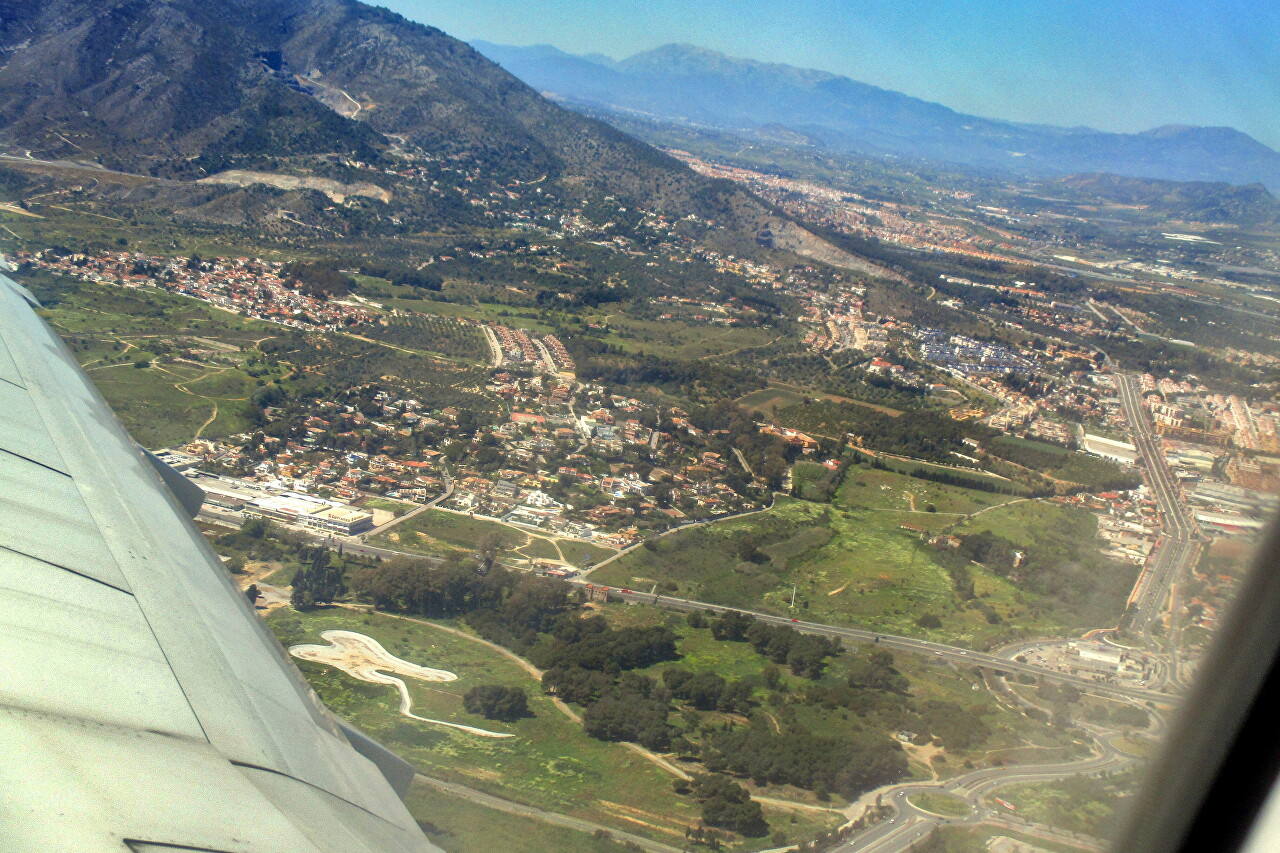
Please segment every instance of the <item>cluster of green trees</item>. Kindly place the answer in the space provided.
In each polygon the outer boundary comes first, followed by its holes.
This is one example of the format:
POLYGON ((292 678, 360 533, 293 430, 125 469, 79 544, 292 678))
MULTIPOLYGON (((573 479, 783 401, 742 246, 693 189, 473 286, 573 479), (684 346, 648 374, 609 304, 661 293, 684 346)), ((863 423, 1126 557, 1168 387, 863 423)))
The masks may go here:
POLYGON ((758 784, 788 784, 823 794, 833 792, 850 797, 902 777, 907 772, 907 760, 900 745, 883 733, 866 731, 834 737, 819 736, 796 724, 778 731, 767 718, 757 715, 749 726, 727 726, 704 736, 702 754, 704 765, 713 772, 727 772, 752 779, 758 784))
POLYGON ((966 452, 965 438, 982 440, 995 434, 989 427, 969 421, 957 421, 943 413, 919 409, 906 411, 895 417, 865 406, 824 400, 785 407, 777 412, 778 423, 806 432, 838 438, 849 432, 859 437, 862 446, 877 451, 944 463, 955 462, 952 452, 966 452))
POLYGON ((653 749, 666 749, 671 745, 672 731, 667 721, 672 693, 652 679, 629 671, 679 657, 674 634, 666 627, 612 629, 599 615, 583 618, 574 612, 558 618, 549 633, 527 651, 532 662, 544 668, 543 689, 564 700, 585 706, 582 724, 587 735, 606 741, 632 741, 653 749))
POLYGON ((418 269, 407 269, 396 272, 390 279, 394 285, 418 288, 437 292, 443 289, 443 278, 436 273, 418 269))
POLYGON ((487 570, 461 561, 431 569, 424 561, 407 558, 395 558, 379 565, 364 568, 352 574, 351 583, 354 592, 381 609, 397 612, 408 612, 435 618, 462 617, 487 639, 524 652, 537 643, 540 633, 552 630, 559 616, 577 608, 572 589, 563 581, 511 572, 496 565, 487 570))
POLYGON ((566 342, 577 363, 579 377, 585 381, 633 387, 640 389, 653 385, 667 393, 693 400, 717 400, 731 397, 735 398, 764 387, 766 383, 755 371, 720 364, 714 361, 676 360, 649 354, 637 355, 607 352, 607 346, 591 337, 580 336, 566 342))
POLYGON ((750 682, 739 680, 730 681, 711 671, 694 672, 683 667, 670 667, 662 671, 662 682, 674 697, 699 710, 717 710, 727 712, 745 712, 755 706, 752 696, 755 689, 750 682))
POLYGON ((588 736, 605 741, 628 741, 638 743, 650 749, 665 751, 671 747, 673 732, 667 721, 670 705, 670 693, 650 678, 627 672, 608 688, 599 699, 586 707, 583 714, 583 729, 588 736))
POLYGON ((479 715, 489 719, 509 722, 533 715, 529 712, 527 695, 522 688, 495 684, 487 684, 474 686, 464 694, 463 700, 465 709, 470 713, 479 715))
POLYGON ((703 822, 709 826, 727 829, 749 837, 761 837, 767 833, 768 827, 759 804, 753 800, 743 786, 721 775, 711 774, 697 774, 691 781, 677 780, 674 784, 677 793, 688 794, 701 803, 703 822))
POLYGON ((327 547, 321 546, 309 550, 309 554, 302 556, 303 564, 294 575, 292 580, 291 605, 298 610, 309 610, 323 603, 330 603, 344 596, 348 591, 344 573, 344 566, 331 562, 331 553, 327 547))
POLYGON ((1111 461, 1075 452, 1050 444, 1001 436, 986 441, 984 447, 993 455, 1025 467, 1040 471, 1057 479, 1080 484, 1092 491, 1134 488, 1141 483, 1141 476, 1134 472, 1127 472, 1111 461))
POLYGON ((838 639, 802 633, 787 625, 774 625, 759 620, 752 615, 735 611, 725 611, 708 623, 712 634, 718 640, 749 642, 757 652, 777 664, 787 664, 795 675, 815 679, 821 677, 827 658, 840 654, 844 648, 838 639))
POLYGON ((318 261, 314 262, 295 261, 285 265, 282 271, 282 277, 287 285, 291 284, 313 298, 325 299, 336 296, 340 297, 348 294, 356 288, 356 282, 348 275, 342 272, 331 262, 318 261))
MULTIPOLYGON (((915 478, 968 489, 990 493, 1021 496, 1026 495, 1027 491, 1011 483, 1002 483, 986 477, 976 476, 966 476, 962 473, 921 466, 915 466, 899 472, 915 478)), ((875 458, 870 467, 887 470, 899 470, 875 458)))
POLYGON ((902 695, 906 694, 910 686, 909 680, 896 669, 894 657, 891 653, 881 649, 876 649, 871 652, 854 656, 850 664, 847 679, 849 687, 857 689, 885 691, 902 695))
POLYGON ((546 668, 594 670, 614 674, 678 658, 674 633, 665 626, 614 629, 599 615, 581 618, 576 612, 556 620, 550 628, 550 635, 528 650, 530 659, 538 667, 546 668))

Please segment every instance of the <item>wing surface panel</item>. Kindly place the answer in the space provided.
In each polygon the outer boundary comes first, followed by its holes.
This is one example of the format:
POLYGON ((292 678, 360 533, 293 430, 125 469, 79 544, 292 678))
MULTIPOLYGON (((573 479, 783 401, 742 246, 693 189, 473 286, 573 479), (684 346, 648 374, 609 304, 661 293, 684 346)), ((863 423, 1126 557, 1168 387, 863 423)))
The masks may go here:
POLYGON ((0 541, 4 547, 128 591, 129 585, 111 550, 107 545, 74 480, 70 477, 8 452, 0 451, 0 517, 4 534, 0 541))
MULTIPOLYGON (((4 343, 0 340, 0 381, 20 387, 22 387, 22 380, 17 368, 4 343)), ((7 289, 2 285, 0 285, 0 291, 7 289)))
MULTIPOLYGON (((214 831, 205 842, 190 836, 135 836, 132 840, 246 851, 433 850, 374 764, 354 750, 245 599, 142 451, 128 436, 56 335, 35 315, 23 290, 0 275, 0 467, 0 630, 4 644, 0 657, 18 676, 0 685, 0 713, 28 728, 58 721, 66 736, 116 732, 102 753, 116 750, 150 778, 176 773, 192 749, 202 754, 191 790, 226 787, 288 824, 280 838, 243 835, 235 846, 214 831), (294 813, 301 809, 316 823, 299 836, 294 813), (246 773, 272 777, 247 784, 246 773), (162 756, 165 743, 176 753, 162 756)), ((68 765, 62 777, 73 788, 62 797, 102 798, 101 807, 135 820, 134 801, 84 767, 78 752, 56 751, 68 765)), ((15 741, 0 737, 0 779, 10 773, 15 741)), ((55 844, 31 849, 96 850, 92 845, 55 844)), ((10 785, 0 780, 0 812, 7 812, 10 785)), ((203 811, 205 822, 225 820, 219 808, 203 811)))
POLYGON ((0 381, 0 449, 66 474, 66 467, 26 390, 16 385, 0 381))
POLYGON ((49 713, 62 713, 82 719, 200 739, 205 737, 135 599, 124 591, 13 552, 0 550, 0 673, 0 705, 49 713))

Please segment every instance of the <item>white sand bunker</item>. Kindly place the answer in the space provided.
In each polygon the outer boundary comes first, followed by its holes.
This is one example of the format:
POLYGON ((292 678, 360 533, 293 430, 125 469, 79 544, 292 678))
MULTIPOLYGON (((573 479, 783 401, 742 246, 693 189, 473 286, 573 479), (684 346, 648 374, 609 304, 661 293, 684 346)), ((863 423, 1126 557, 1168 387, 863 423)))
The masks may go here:
POLYGON ((330 645, 297 645, 288 649, 295 657, 335 667, 356 678, 370 682, 396 686, 400 694, 400 712, 407 717, 424 722, 445 726, 483 737, 506 738, 514 735, 446 721, 424 718, 411 713, 411 698, 405 681, 388 672, 425 681, 445 682, 457 680, 457 676, 451 672, 419 666, 391 655, 374 639, 362 634, 341 630, 328 630, 320 634, 330 645))

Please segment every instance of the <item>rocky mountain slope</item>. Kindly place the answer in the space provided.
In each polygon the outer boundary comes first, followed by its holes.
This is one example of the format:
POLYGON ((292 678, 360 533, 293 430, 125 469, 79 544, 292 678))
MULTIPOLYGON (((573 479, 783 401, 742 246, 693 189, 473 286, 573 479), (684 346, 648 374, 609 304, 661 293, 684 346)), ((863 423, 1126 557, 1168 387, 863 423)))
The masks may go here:
MULTIPOLYGON (((315 177, 347 184, 377 179, 408 149, 442 162, 453 158, 480 165, 491 178, 525 181, 546 179, 573 192, 608 194, 652 210, 711 219, 728 228, 743 245, 767 243, 777 234, 800 246, 814 239, 731 184, 700 177, 670 157, 602 123, 561 108, 466 45, 440 31, 354 0, 0 0, 0 146, 18 156, 87 163, 167 180, 163 190, 152 190, 155 201, 184 195, 178 188, 223 172, 288 172, 309 177, 313 162, 341 160, 341 166, 318 171, 315 177)), ((191 196, 216 219, 248 216, 280 204, 264 188, 239 190, 234 198, 219 197, 206 182, 191 196)), ((329 200, 318 193, 286 199, 293 206, 322 206, 329 200)))

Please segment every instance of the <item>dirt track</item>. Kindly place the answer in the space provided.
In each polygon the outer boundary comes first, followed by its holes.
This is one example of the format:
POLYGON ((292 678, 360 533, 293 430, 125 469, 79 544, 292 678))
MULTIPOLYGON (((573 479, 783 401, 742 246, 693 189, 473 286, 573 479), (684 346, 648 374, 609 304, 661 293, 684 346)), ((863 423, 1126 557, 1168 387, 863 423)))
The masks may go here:
POLYGON ((354 632, 339 630, 327 630, 320 635, 331 645, 296 645, 288 650, 295 657, 335 667, 358 679, 370 682, 395 686, 400 694, 400 712, 406 716, 416 720, 449 727, 483 737, 508 738, 514 735, 451 722, 420 717, 411 712, 412 702, 408 688, 402 679, 388 672, 425 681, 442 682, 455 681, 458 677, 452 672, 420 666, 391 655, 373 638, 354 632))

